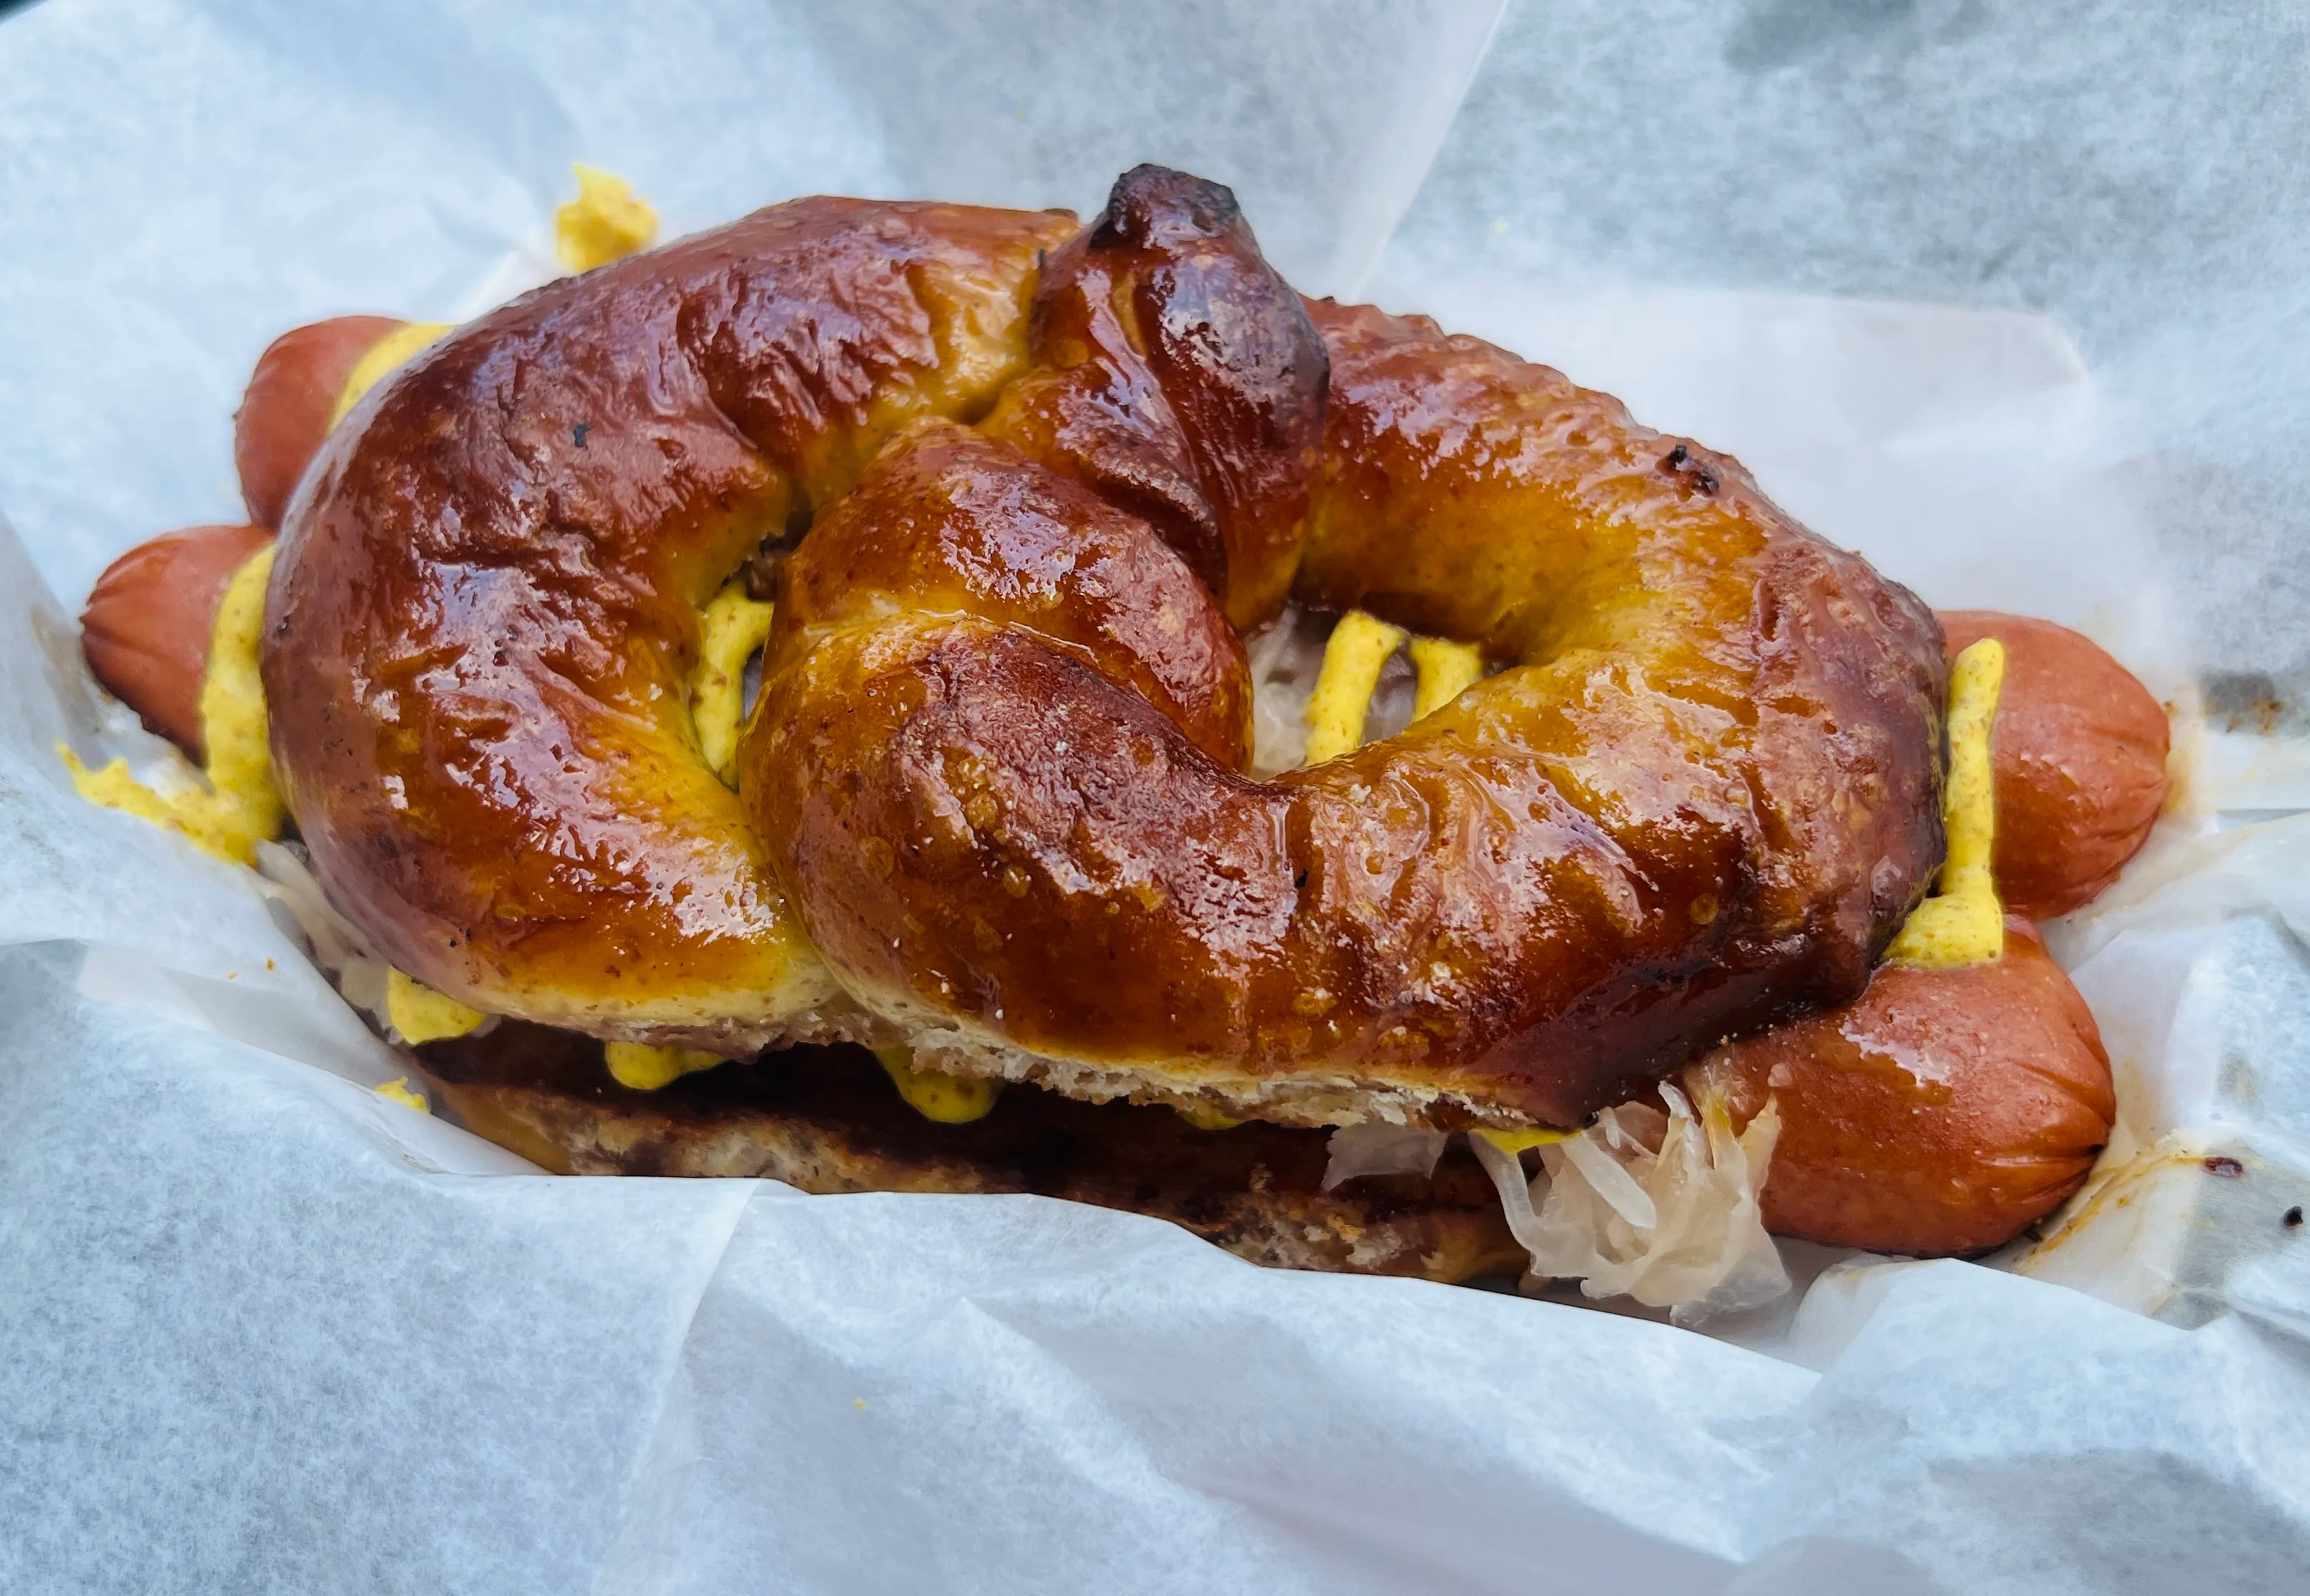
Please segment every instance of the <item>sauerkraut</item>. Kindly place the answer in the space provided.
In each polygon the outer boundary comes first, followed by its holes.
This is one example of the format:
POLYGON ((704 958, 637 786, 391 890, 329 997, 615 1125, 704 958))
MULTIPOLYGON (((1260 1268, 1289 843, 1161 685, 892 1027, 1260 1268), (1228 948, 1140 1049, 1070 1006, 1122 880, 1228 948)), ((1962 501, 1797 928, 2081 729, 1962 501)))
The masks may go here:
POLYGON ((1585 1296, 1627 1296, 1648 1306, 1667 1307, 1680 1324, 1760 1305, 1787 1292, 1790 1283, 1776 1248, 1763 1227, 1759 1199, 1780 1125, 1776 1108, 1769 1104, 1736 1136, 1724 1097, 1698 1071, 1687 1077, 1698 1103, 1667 1081, 1657 1089, 1664 1109, 1642 1101, 1604 1110, 1586 1131, 1538 1149, 1541 1171, 1528 1177, 1520 1158, 1477 1135, 1470 1141, 1498 1191, 1510 1228, 1531 1258, 1530 1281, 1576 1279, 1585 1296))

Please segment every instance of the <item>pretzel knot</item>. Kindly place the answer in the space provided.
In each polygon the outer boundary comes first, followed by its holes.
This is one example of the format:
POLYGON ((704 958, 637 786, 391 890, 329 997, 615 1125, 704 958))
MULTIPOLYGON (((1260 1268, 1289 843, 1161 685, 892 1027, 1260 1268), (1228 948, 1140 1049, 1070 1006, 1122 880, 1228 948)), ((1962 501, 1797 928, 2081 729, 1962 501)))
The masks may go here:
POLYGON ((1065 214, 809 198, 541 290, 437 343, 336 430, 285 518, 262 656, 278 775, 328 894, 401 968, 472 1006, 621 1040, 743 1053, 780 1039, 838 1036, 911 1046, 925 1066, 1298 1123, 1566 1124, 1734 1031, 1852 996, 1940 860, 1941 634, 1917 599, 1790 521, 1731 459, 1637 426, 1615 401, 1429 321, 1300 299, 1265 263, 1227 189, 1173 171, 1136 169, 1087 229, 1065 214), (1402 733, 1268 781, 1247 776, 1252 692, 1242 638, 1290 600, 1476 646, 1494 671, 1402 733), (689 707, 704 608, 766 544, 785 547, 756 703, 725 785, 700 745, 689 707))

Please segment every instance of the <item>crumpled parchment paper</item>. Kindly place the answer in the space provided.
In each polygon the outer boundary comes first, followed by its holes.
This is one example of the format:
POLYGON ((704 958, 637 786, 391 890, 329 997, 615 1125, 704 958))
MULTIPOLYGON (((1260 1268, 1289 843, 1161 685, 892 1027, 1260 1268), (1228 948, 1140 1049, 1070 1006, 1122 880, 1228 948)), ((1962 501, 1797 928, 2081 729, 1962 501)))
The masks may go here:
POLYGON ((39 1592, 1413 1591, 1880 1592, 2285 1590, 2310 1566, 2310 1242, 2280 1217, 2310 1198, 2310 817, 2291 707, 2304 563, 2279 507, 2306 467, 2298 251, 2305 204, 2287 23, 2073 5, 1751 4, 1491 6, 873 4, 306 7, 255 0, 48 0, 0 23, 0 1588, 39 1592), (2028 609, 2089 629, 2173 699, 2191 756, 2190 802, 2110 898, 2054 932, 2118 1063, 2123 1139, 2068 1222, 1993 1265, 1882 1262, 1790 1247, 1803 1296, 1710 1336, 1553 1300, 1255 1270, 1158 1222, 1029 1198, 806 1197, 765 1184, 560 1180, 366 1089, 404 1070, 312 972, 239 874, 72 795, 53 744, 150 755, 80 679, 69 611, 113 553, 166 526, 237 517, 229 415, 253 356, 282 327, 344 309, 464 316, 550 271, 540 246, 573 159, 628 174, 680 232, 802 191, 915 194, 1092 209, 1115 170, 1151 158, 1231 181, 1273 256, 1307 289, 1363 294, 1500 339, 1744 458, 1776 498, 1941 603, 2028 609))

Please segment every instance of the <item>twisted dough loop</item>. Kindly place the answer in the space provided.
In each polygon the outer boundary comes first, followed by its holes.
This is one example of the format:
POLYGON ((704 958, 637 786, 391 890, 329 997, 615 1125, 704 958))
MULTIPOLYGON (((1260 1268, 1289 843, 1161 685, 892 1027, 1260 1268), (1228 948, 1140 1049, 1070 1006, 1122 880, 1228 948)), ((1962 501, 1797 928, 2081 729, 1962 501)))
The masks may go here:
POLYGON ((424 356, 334 441, 286 533, 266 658, 278 760, 329 892, 412 974, 481 1006, 618 1037, 742 1045, 817 1028, 915 1042, 925 1063, 1302 1122, 1566 1123, 1734 1030, 1854 993, 1938 858, 1939 631, 1914 598, 1781 516, 1732 462, 1637 428, 1613 401, 1431 323, 1299 301, 1266 266, 1224 189, 1141 168, 1082 233, 1057 217, 801 201, 508 306, 424 356), (1304 600, 1479 644, 1504 669, 1399 737, 1267 784, 1246 778, 1249 686, 1239 637, 1295 586, 1304 600), (738 802, 702 767, 678 708, 701 603, 765 533, 814 510, 810 533, 784 568, 761 704, 741 745, 738 802))
POLYGON ((837 993, 793 919, 750 825, 696 750, 686 703, 703 604, 764 537, 840 494, 882 441, 916 416, 982 412, 1025 363, 1024 312, 1037 255, 1074 230, 1066 216, 826 199, 800 201, 541 291, 460 329, 366 399, 330 438, 286 524, 263 658, 277 768, 328 895, 400 968, 473 1006, 620 1039, 746 1050, 802 1028, 837 993))
POLYGON ((1324 608, 1362 608, 1520 663, 1393 740, 1265 785, 1238 776, 1217 731, 1142 678, 1190 657, 1236 681, 1237 656, 1206 642, 1220 618, 1183 577, 1116 584, 1090 570, 1037 620, 956 589, 944 568, 988 540, 988 505, 1020 506, 1055 485, 1029 453, 928 430, 900 439, 821 522, 790 566, 759 717, 742 758, 742 790, 817 945, 845 986, 951 1069, 1001 1071, 1092 1096, 1119 1090, 1220 1102, 1272 1120, 1576 1121, 1629 1073, 1657 1068, 1730 1031, 1855 992, 1937 856, 1939 633, 1916 601, 1785 520, 1729 460, 1637 429, 1616 403, 1484 344, 1368 311, 1315 307, 1331 348, 1330 424, 1298 589, 1324 608), (903 524, 907 551, 864 584, 872 551, 903 524), (1096 593, 1095 620, 1068 607, 1096 593))

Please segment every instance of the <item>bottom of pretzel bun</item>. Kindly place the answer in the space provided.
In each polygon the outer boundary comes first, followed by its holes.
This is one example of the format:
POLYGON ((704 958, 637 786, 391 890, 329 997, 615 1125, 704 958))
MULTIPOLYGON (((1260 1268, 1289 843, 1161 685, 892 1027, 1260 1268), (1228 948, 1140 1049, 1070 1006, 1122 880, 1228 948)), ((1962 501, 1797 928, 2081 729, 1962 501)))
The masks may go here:
POLYGON ((1221 1131, 1197 1128, 1167 1107, 1075 1101, 1034 1087, 1008 1087, 985 1118, 963 1124, 935 1123, 907 1106, 871 1053, 848 1045, 802 1046, 688 1076, 656 1092, 630 1091, 608 1077, 598 1041, 509 1020, 482 1035, 423 1045, 417 1054, 439 1097, 471 1130, 558 1173, 772 1178, 810 1193, 1035 1193, 1163 1218, 1253 1262, 1284 1268, 1419 1277, 1446 1282, 1522 1271, 1526 1260, 1503 1221, 1493 1186, 1464 1147, 1450 1146, 1430 1176, 1373 1175, 1324 1193, 1328 1132, 1250 1122, 1221 1131))

